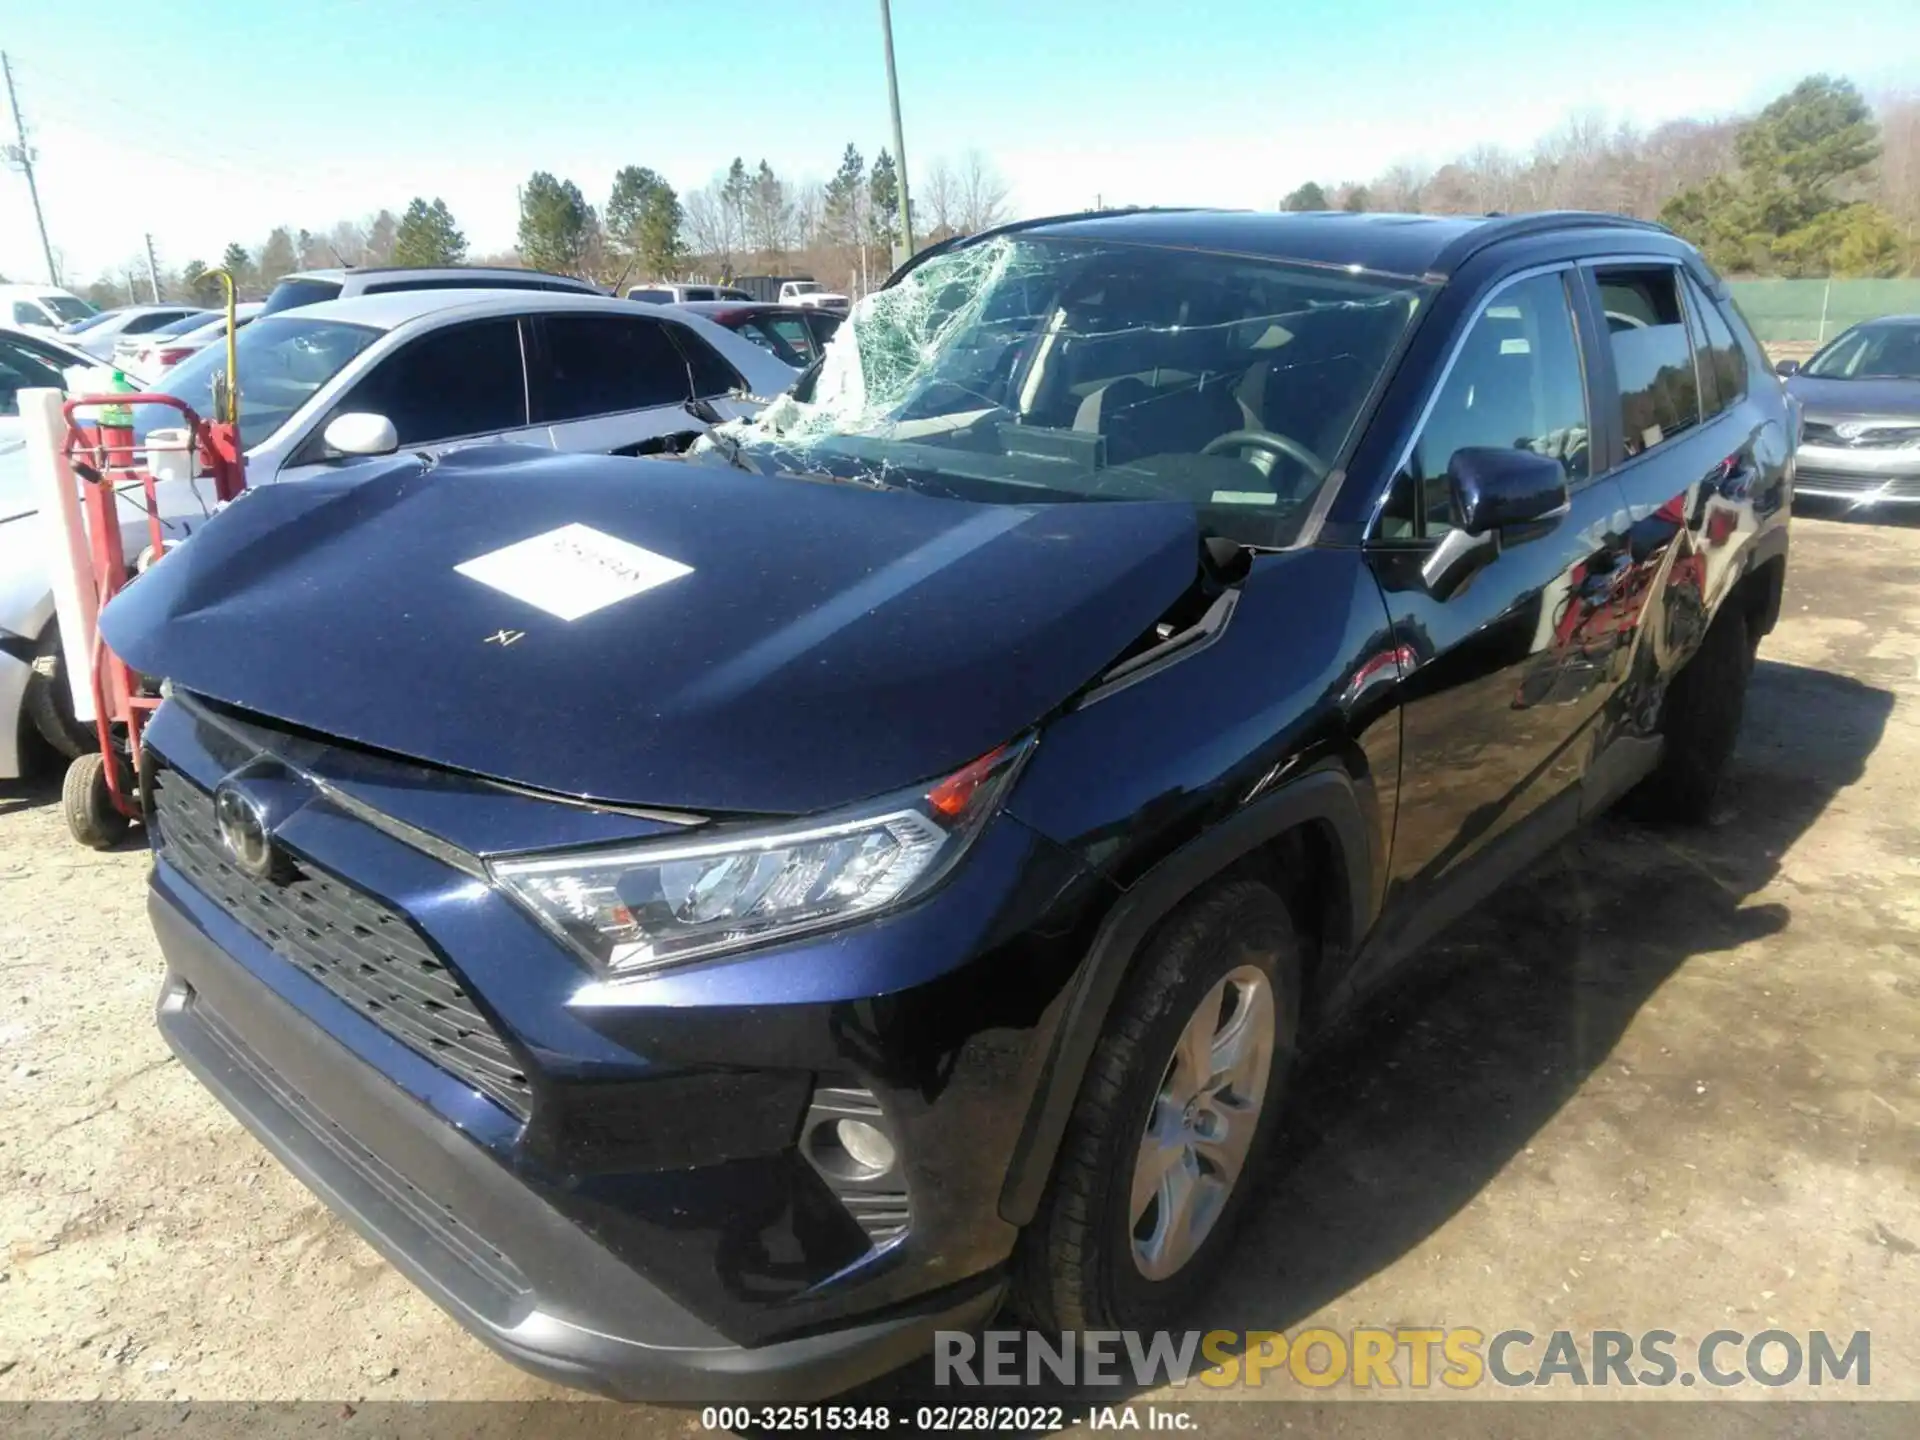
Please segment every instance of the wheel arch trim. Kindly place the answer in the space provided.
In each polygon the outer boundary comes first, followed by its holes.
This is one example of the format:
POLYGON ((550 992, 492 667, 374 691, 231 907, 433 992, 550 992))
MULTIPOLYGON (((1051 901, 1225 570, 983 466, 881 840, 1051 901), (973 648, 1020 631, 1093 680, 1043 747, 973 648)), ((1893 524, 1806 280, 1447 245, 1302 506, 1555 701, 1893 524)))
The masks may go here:
POLYGON ((1158 923, 1198 888, 1265 844, 1296 828, 1319 823, 1330 833, 1346 886, 1348 934, 1356 948, 1371 924, 1372 856, 1364 808, 1355 783, 1339 759, 1329 759, 1266 793, 1167 856, 1130 886, 1106 915, 1069 987, 1047 1062, 1010 1161, 999 1204, 1000 1215, 1014 1225, 1027 1225, 1037 1213, 1081 1085, 1109 1012, 1136 956, 1158 923))

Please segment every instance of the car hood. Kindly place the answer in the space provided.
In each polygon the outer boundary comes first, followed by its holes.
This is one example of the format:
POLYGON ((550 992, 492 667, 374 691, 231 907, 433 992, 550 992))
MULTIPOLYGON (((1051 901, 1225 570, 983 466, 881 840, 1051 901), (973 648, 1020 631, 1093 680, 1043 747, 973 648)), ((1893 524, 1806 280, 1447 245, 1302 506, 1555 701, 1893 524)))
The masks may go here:
POLYGON ((117 598, 101 617, 105 638, 135 668, 189 690, 323 734, 468 772, 588 799, 701 811, 791 814, 830 808, 949 771, 1016 736, 1093 679, 1195 581, 1201 547, 1192 506, 1162 501, 996 506, 655 460, 546 454, 495 447, 249 492, 117 598), (584 604, 637 590, 569 620, 584 604))
POLYGON ((1797 374, 1787 381, 1788 392, 1800 401, 1807 416, 1823 420, 1833 417, 1856 416, 1920 417, 1920 380, 1890 378, 1852 380, 1824 379, 1797 374))

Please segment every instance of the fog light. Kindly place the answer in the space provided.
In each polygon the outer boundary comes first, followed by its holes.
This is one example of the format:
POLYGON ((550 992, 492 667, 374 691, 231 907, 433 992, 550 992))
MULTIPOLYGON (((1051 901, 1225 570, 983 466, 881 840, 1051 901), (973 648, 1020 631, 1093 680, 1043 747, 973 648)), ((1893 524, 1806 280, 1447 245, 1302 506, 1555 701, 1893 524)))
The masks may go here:
POLYGON ((896 1157, 895 1148, 886 1135, 874 1125, 858 1119, 841 1119, 835 1125, 835 1135, 841 1147, 852 1160, 864 1170, 877 1175, 891 1169, 896 1157))

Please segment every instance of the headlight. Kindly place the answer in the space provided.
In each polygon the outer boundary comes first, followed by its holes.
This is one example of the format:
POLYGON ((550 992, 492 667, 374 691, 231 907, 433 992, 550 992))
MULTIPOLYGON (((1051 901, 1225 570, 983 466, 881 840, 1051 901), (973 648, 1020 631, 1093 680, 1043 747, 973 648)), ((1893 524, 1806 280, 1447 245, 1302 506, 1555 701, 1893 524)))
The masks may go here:
POLYGON ((1033 746, 1030 737, 996 750, 944 778, 842 812, 777 826, 718 828, 696 839, 657 841, 627 847, 493 862, 492 875, 546 926, 606 972, 627 975, 834 926, 905 904, 926 892, 950 869, 990 817, 1033 746))

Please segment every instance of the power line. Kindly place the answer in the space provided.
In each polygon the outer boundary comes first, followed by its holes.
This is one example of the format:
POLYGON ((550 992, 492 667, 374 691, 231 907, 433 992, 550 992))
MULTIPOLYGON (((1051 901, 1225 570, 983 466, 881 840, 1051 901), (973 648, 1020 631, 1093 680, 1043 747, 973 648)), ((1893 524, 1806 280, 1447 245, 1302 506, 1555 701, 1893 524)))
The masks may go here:
POLYGON ((0 50, 0 69, 3 73, 18 142, 6 150, 7 159, 22 170, 29 190, 50 284, 60 286, 61 279, 49 240, 33 167, 34 156, 28 140, 14 87, 11 63, 6 53, 0 50))

